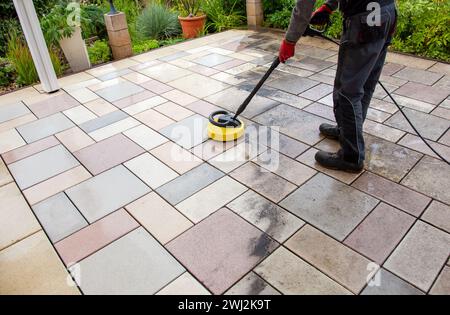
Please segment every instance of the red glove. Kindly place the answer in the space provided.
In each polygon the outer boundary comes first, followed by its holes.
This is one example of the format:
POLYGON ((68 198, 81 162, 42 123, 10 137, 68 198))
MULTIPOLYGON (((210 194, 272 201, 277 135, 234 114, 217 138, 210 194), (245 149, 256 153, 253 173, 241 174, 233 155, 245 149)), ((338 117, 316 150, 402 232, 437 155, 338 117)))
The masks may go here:
POLYGON ((329 6, 325 4, 324 4, 315 11, 312 15, 310 22, 310 24, 317 25, 324 25, 328 23, 330 19, 330 16, 333 12, 329 6))
POLYGON ((285 39, 284 39, 281 44, 279 52, 279 58, 280 62, 284 63, 290 58, 294 56, 295 52, 295 48, 296 44, 290 42, 285 39))

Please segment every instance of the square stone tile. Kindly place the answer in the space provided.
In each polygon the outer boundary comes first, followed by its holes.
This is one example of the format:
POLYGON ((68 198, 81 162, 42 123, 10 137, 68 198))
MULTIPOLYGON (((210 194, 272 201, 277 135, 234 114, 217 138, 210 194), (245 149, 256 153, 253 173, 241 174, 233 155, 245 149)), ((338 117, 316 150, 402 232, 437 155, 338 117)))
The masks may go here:
POLYGON ((223 64, 227 62, 233 61, 233 58, 226 56, 220 54, 212 53, 194 60, 192 61, 204 66, 209 67, 214 67, 223 64))
POLYGON ((69 276, 67 271, 59 259, 43 231, 40 231, 27 238, 11 246, 0 252, 0 264, 2 268, 0 275, 0 294, 4 295, 9 294, 17 295, 22 294, 67 295, 81 294, 73 283, 68 284, 67 280, 69 276))
POLYGON ((190 295, 194 296, 203 295, 210 295, 209 291, 205 288, 190 274, 190 273, 186 272, 165 287, 163 289, 156 293, 156 295, 190 295))
POLYGON ((255 273, 274 286, 278 290, 284 294, 289 295, 305 294, 312 295, 346 295, 352 293, 312 266, 283 247, 280 247, 259 265, 254 269, 255 273))
POLYGON ((97 116, 85 107, 83 105, 79 105, 79 106, 74 107, 63 112, 68 118, 76 124, 81 124, 87 121, 97 118, 97 116))
POLYGON ((178 204, 176 207, 179 210, 192 221, 196 224, 234 199, 236 198, 247 190, 247 188, 231 178, 227 176, 225 176, 178 204))
POLYGON ((286 247, 329 276, 356 294, 362 290, 366 283, 367 278, 372 271, 369 267, 371 261, 353 251, 327 235, 312 227, 307 225, 286 242, 286 247))
POLYGON ((87 180, 65 191, 68 196, 90 224, 91 223, 107 215, 112 212, 137 199, 150 191, 147 186, 123 166, 120 165, 114 168, 87 180))
POLYGON ((441 74, 423 70, 418 69, 414 68, 406 67, 401 70, 395 73, 393 76, 399 78, 418 83, 420 83, 428 85, 432 85, 438 81, 443 75, 441 74))
POLYGON ((450 171, 450 166, 439 160, 429 157, 424 157, 405 178, 402 182, 402 184, 413 189, 423 193, 428 196, 448 204, 450 204, 450 196, 448 192, 448 187, 450 187, 450 178, 448 175, 450 171))
POLYGON ((13 163, 9 165, 10 170, 20 188, 23 189, 27 188, 47 179, 61 173, 78 165, 79 165, 78 161, 61 145, 56 146, 36 154, 13 163))
POLYGON ((164 98, 160 96, 154 96, 136 103, 130 106, 123 108, 123 112, 124 111, 130 115, 134 115, 136 114, 152 108, 161 104, 165 103, 167 100, 164 98))
POLYGON ((54 146, 60 144, 58 140, 53 136, 51 136, 40 140, 20 147, 16 149, 3 154, 2 156, 4 160, 8 165, 19 160, 27 157, 54 146))
POLYGON ((215 111, 220 110, 221 108, 205 101, 201 100, 199 100, 184 107, 203 116, 208 118, 211 113, 215 111))
POLYGON ((388 141, 375 137, 366 135, 365 138, 366 153, 365 168, 370 171, 389 179, 395 182, 399 182, 414 166, 419 161, 422 156, 422 154, 416 152, 388 141))
POLYGON ((89 102, 83 105, 98 116, 102 116, 118 110, 118 108, 113 105, 105 100, 101 99, 96 99, 96 100, 89 102))
POLYGON ((164 137, 150 128, 144 125, 140 125, 124 132, 123 134, 132 140, 146 150, 150 150, 168 141, 168 139, 164 137))
POLYGON ((327 119, 334 122, 335 120, 334 112, 332 107, 318 103, 314 103, 304 108, 305 109, 303 110, 308 112, 327 119))
POLYGON ((243 278, 226 292, 226 295, 247 295, 251 296, 262 295, 280 295, 281 293, 275 289, 268 283, 253 272, 251 272, 243 278))
POLYGON ((66 93, 61 93, 61 94, 48 98, 44 100, 32 103, 27 102, 30 109, 38 118, 42 118, 68 109, 80 105, 78 101, 68 94, 66 93))
POLYGON ((150 80, 150 78, 146 76, 136 72, 132 72, 124 75, 121 77, 136 84, 140 84, 146 82, 150 80))
POLYGON ((199 166, 189 171, 157 189, 157 193, 173 205, 177 204, 214 182, 225 175, 225 174, 206 163, 204 163, 199 166))
POLYGON ((378 200, 357 190, 320 173, 319 173, 280 203, 280 205, 302 219, 334 237, 339 240, 343 240, 366 216, 377 205, 378 200))
POLYGON ((42 182, 24 190, 23 193, 30 205, 33 205, 43 200, 77 184, 91 177, 90 173, 81 165, 76 167, 62 173, 42 182))
POLYGON ((334 86, 322 83, 300 94, 301 97, 314 101, 317 101, 330 94, 333 92, 333 87, 334 86))
POLYGON ((320 123, 330 123, 330 121, 326 119, 317 116, 295 108, 284 104, 282 104, 256 117, 254 121, 266 126, 280 126, 280 132, 293 138, 308 144, 313 145, 323 139, 318 130, 320 123))
POLYGON ((179 121, 184 119, 194 114, 193 112, 183 107, 172 102, 167 102, 163 104, 156 107, 155 106, 155 110, 167 116, 176 121, 179 121))
POLYGON ((24 103, 20 102, 16 102, 0 106, 0 124, 8 121, 25 115, 30 113, 30 110, 26 107, 24 103))
POLYGON ((319 84, 319 82, 315 81, 305 78, 290 74, 288 74, 279 79, 274 80, 268 83, 267 85, 274 88, 284 91, 289 93, 298 95, 319 84))
MULTIPOLYGON (((205 99, 207 101, 224 109, 228 110, 232 112, 236 112, 239 106, 243 103, 250 93, 250 92, 233 87, 230 88, 210 96, 205 99)), ((252 99, 245 112, 241 113, 243 117, 247 118, 251 118, 276 106, 279 102, 257 95, 252 99)))
POLYGON ((139 71, 141 73, 159 81, 165 83, 184 77, 193 73, 187 70, 167 63, 164 63, 159 65, 153 66, 139 71))
POLYGON ((173 89, 171 86, 165 84, 153 79, 151 79, 139 85, 150 91, 156 94, 162 94, 167 92, 173 89))
POLYGON ((409 82, 394 92, 397 94, 418 100, 432 104, 437 105, 441 102, 448 97, 448 92, 440 88, 424 85, 419 83, 409 82))
MULTIPOLYGON (((193 64, 186 69, 188 69, 193 72, 197 73, 204 76, 211 76, 220 72, 220 71, 213 68, 207 67, 199 64, 191 63, 193 64)), ((188 60, 187 62, 189 62, 188 60)))
POLYGON ((220 71, 225 71, 241 65, 245 64, 246 62, 242 60, 234 59, 227 62, 223 63, 222 63, 214 67, 214 69, 216 69, 220 71))
POLYGON ((56 113, 56 114, 34 121, 19 127, 17 129, 24 139, 29 143, 39 140, 64 130, 73 127, 74 125, 70 120, 61 113, 56 113))
POLYGON ((437 201, 433 201, 422 216, 421 219, 434 225, 450 233, 450 207, 444 204, 437 201))
POLYGON ((285 104, 301 109, 312 103, 312 101, 296 95, 292 94, 273 88, 265 86, 261 88, 261 90, 257 93, 260 95, 285 104))
POLYGON ((144 152, 144 150, 130 139, 121 134, 118 134, 80 150, 74 153, 75 157, 94 175, 96 175, 119 164, 131 159, 136 156, 144 152))
POLYGON ((89 133, 102 128, 129 117, 127 114, 122 111, 117 110, 97 118, 84 123, 79 125, 80 128, 87 133, 89 133))
POLYGON ((1 250, 30 235, 41 229, 39 224, 15 183, 10 183, 1 187, 0 188, 0 197, 3 204, 8 206, 2 206, 0 212, 0 250, 1 250))
POLYGON ((136 175, 144 182, 153 189, 155 189, 164 184, 172 180, 178 176, 178 174, 149 153, 145 153, 123 164, 136 175))
POLYGON ((405 134, 406 133, 402 131, 394 128, 392 128, 383 124, 377 123, 370 120, 366 120, 364 124, 363 129, 364 132, 369 134, 386 140, 394 143, 401 139, 405 134))
POLYGON ((168 126, 174 123, 175 123, 175 121, 164 115, 152 109, 150 109, 133 116, 137 119, 149 127, 155 130, 159 130, 168 126))
POLYGON ((283 154, 291 158, 295 158, 307 150, 309 146, 301 142, 287 136, 281 133, 276 129, 263 126, 258 127, 258 142, 264 144, 269 148, 273 150, 278 151, 283 154))
POLYGON ((250 63, 244 63, 244 64, 231 68, 225 71, 227 73, 233 75, 237 75, 248 71, 253 69, 257 67, 257 65, 250 63))
POLYGON ((435 283, 430 291, 430 294, 435 295, 450 295, 450 268, 445 266, 435 283))
MULTIPOLYGON (((234 146, 224 148, 224 152, 220 154, 215 156, 209 160, 209 163, 222 171, 226 173, 230 172, 249 161, 250 161, 257 157, 258 154, 264 152, 267 148, 262 146, 255 142, 242 142, 234 146)), ((220 150, 220 145, 218 149, 220 150)))
POLYGON ((72 128, 56 134, 56 136, 65 147, 69 149, 69 151, 74 152, 91 145, 95 143, 91 138, 78 127, 74 127, 72 128))
POLYGON ((76 263, 109 244, 131 231, 140 226, 123 208, 117 211, 65 238, 54 245, 56 249, 67 267, 76 263))
POLYGON ((157 194, 152 192, 126 206, 126 208, 131 215, 148 231, 161 243, 165 244, 179 235, 191 227, 193 224, 185 217, 157 194))
POLYGON ((9 129, 11 130, 5 131, 0 133, 0 153, 4 153, 22 146, 26 144, 26 143, 18 132, 14 129, 9 129))
POLYGON ((198 99, 192 95, 188 94, 176 89, 173 89, 169 91, 162 94, 160 95, 167 99, 173 102, 182 106, 185 106, 197 101, 198 101, 198 99))
POLYGON ((269 235, 277 241, 281 243, 285 241, 297 231, 300 227, 304 225, 304 222, 280 207, 254 192, 249 190, 245 193, 227 205, 227 207, 269 235))
POLYGON ((17 127, 28 123, 37 120, 37 118, 31 112, 29 113, 24 115, 7 121, 3 123, 0 123, 0 133, 4 132, 17 127))
POLYGON ((64 193, 60 193, 33 206, 33 210, 44 229, 52 242, 54 243, 79 230, 88 224, 84 218, 67 197, 64 193))
POLYGON ((226 209, 222 209, 168 244, 167 248, 186 268, 210 290, 215 294, 221 294, 234 283, 246 274, 260 261, 276 248, 277 243, 235 214, 226 209))
POLYGON ((171 82, 170 81, 169 85, 177 89, 194 96, 198 98, 203 98, 216 93, 225 89, 230 86, 229 85, 199 74, 193 74, 171 82))
POLYGON ((424 293, 407 282, 398 277, 394 275, 388 271, 382 268, 377 272, 372 280, 368 286, 362 291, 361 295, 423 295, 424 293))
POLYGON ((142 228, 138 228, 92 255, 86 258, 80 262, 80 267, 83 272, 83 276, 80 286, 84 293, 89 295, 96 294, 154 294, 170 282, 182 274, 185 270, 151 235, 142 228))
POLYGON ((116 84, 96 91, 97 94, 104 99, 110 102, 114 102, 118 100, 138 93, 144 91, 144 89, 138 85, 135 84, 128 81, 124 81, 116 84))
POLYGON ((401 185, 388 180, 369 172, 366 172, 354 182, 352 186, 369 194, 381 200, 407 212, 414 216, 419 217, 432 199, 407 188, 401 185))
POLYGON ((420 289, 424 291, 428 291, 432 285, 434 280, 447 260, 450 249, 450 236, 449 234, 435 228, 428 224, 418 220, 416 223, 390 257, 385 264, 385 268, 418 287, 420 289))
POLYGON ((89 133, 89 137, 90 135, 94 140, 98 142, 118 134, 130 129, 139 125, 140 123, 139 121, 131 117, 130 117, 123 119, 89 133))
POLYGON ((348 246, 370 258, 381 265, 404 236, 415 221, 413 217, 386 204, 380 203, 346 239, 344 243, 348 246))
POLYGON ((86 103, 95 99, 99 98, 98 95, 93 92, 87 88, 83 87, 84 88, 80 88, 71 90, 67 90, 67 93, 80 103, 86 103))
POLYGON ((439 117, 444 118, 448 120, 450 120, 450 110, 446 108, 442 107, 438 107, 434 110, 433 110, 431 114, 432 114, 439 117))
POLYGON ((208 139, 207 132, 207 128, 208 120, 200 115, 193 115, 179 122, 173 124, 164 128, 160 131, 163 135, 167 137, 179 145, 186 149, 190 149, 195 146, 207 140, 208 139))
POLYGON ((160 62, 161 61, 167 62, 179 59, 186 56, 189 56, 190 54, 184 51, 181 51, 170 55, 159 58, 160 62))

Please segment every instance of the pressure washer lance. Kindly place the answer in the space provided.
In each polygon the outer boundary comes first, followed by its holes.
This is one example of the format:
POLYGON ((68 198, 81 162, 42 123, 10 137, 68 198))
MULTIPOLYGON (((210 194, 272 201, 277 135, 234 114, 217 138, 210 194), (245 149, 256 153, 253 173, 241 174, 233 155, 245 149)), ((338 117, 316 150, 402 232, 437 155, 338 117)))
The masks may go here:
MULTIPOLYGON (((381 82, 382 81, 378 81, 378 83, 386 93, 396 106, 412 128, 419 137, 431 150, 433 152, 441 159, 445 162, 450 165, 450 162, 446 159, 430 145, 413 124, 403 110, 403 109, 396 101, 391 94, 381 82)), ((322 30, 315 29, 309 26, 304 35, 313 37, 317 36, 326 40, 332 42, 340 47, 340 43, 325 35, 324 34, 325 28, 322 30)))

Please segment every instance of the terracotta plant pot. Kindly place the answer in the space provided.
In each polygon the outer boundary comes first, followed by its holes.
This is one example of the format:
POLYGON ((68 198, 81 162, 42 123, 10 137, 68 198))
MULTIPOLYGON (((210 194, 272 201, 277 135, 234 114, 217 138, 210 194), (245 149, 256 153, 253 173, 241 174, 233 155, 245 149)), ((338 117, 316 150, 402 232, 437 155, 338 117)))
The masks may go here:
POLYGON ((179 20, 183 31, 183 37, 186 38, 196 38, 203 29, 206 21, 206 15, 201 15, 203 16, 187 17, 178 17, 179 20))

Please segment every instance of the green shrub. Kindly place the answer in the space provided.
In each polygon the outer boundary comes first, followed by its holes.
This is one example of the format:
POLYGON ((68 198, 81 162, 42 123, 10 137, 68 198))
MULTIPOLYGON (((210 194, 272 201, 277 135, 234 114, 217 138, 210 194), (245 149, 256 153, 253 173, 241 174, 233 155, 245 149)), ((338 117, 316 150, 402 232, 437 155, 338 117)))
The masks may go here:
POLYGON ((240 26, 244 23, 245 19, 244 12, 240 11, 237 11, 236 6, 238 0, 229 1, 221 0, 203 0, 202 9, 208 17, 207 30, 210 31, 216 31, 218 32, 235 27, 240 26))
POLYGON ((75 8, 67 8, 67 1, 62 1, 61 3, 54 6, 50 13, 46 15, 41 18, 40 22, 44 37, 46 41, 48 46, 58 46, 61 39, 67 37, 71 36, 75 30, 75 26, 67 24, 67 20, 70 14, 73 14, 75 8))
POLYGON ((179 35, 181 31, 181 28, 178 19, 177 13, 171 11, 164 6, 159 4, 153 3, 148 6, 141 14, 137 19, 136 23, 136 27, 139 31, 139 38, 144 39, 144 38, 151 39, 164 39, 179 35))
POLYGON ((149 40, 145 40, 133 43, 132 46, 133 53, 137 54, 145 52, 150 50, 155 49, 159 47, 159 43, 157 40, 151 39, 149 40))
POLYGON ((11 64, 7 58, 0 58, 0 86, 8 86, 14 82, 15 80, 15 73, 13 65, 11 64))
POLYGON ((110 60, 111 60, 111 50, 106 40, 97 40, 92 45, 87 48, 89 57, 90 60, 93 65, 106 62, 110 60))
POLYGON ((38 81, 38 75, 33 62, 31 54, 23 38, 16 33, 17 32, 12 31, 9 35, 7 46, 7 57, 13 66, 15 71, 17 74, 16 84, 21 85, 29 85, 34 83, 38 81))
POLYGON ((104 19, 104 13, 107 13, 102 7, 95 5, 90 4, 81 6, 81 11, 82 21, 81 25, 82 31, 82 35, 84 39, 88 39, 93 37, 97 37, 100 39, 104 39, 107 37, 107 33, 105 24, 104 19))

